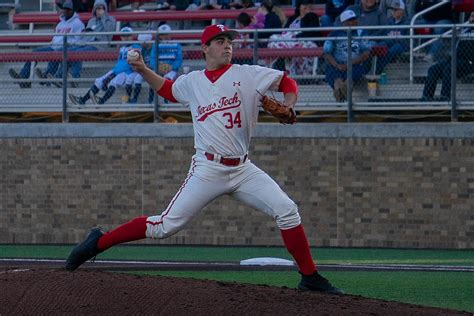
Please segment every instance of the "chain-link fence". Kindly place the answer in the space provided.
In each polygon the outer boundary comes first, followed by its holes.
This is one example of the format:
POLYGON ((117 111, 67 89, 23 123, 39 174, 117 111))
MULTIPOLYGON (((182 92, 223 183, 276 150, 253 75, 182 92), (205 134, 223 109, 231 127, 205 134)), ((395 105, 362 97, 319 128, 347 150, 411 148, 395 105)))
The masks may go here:
MULTIPOLYGON (((474 64, 474 38, 468 25, 444 25, 445 31, 442 35, 422 34, 418 31, 434 25, 414 26, 412 32, 409 26, 385 26, 376 28, 385 30, 383 37, 365 34, 375 27, 339 28, 308 28, 303 31, 283 29, 241 31, 240 36, 234 43, 234 63, 257 64, 285 71, 298 82, 300 94, 296 109, 303 113, 344 112, 349 122, 357 112, 418 111, 449 111, 451 118, 456 121, 459 111, 470 110, 474 103, 474 64), (439 55, 434 59, 427 59, 427 53, 433 45, 439 46, 439 55)), ((125 66, 119 57, 130 47, 144 47, 145 51, 152 51, 152 45, 159 45, 158 54, 150 54, 147 61, 155 71, 172 80, 183 73, 206 68, 199 38, 200 30, 190 31, 173 31, 165 37, 157 38, 155 33, 137 32, 124 35, 107 33, 112 40, 103 42, 90 42, 88 38, 99 33, 83 33, 81 45, 69 45, 70 35, 66 34, 62 43, 52 46, 50 33, 1 35, 0 72, 1 87, 0 112, 58 112, 63 114, 63 120, 67 122, 69 113, 80 112, 144 112, 189 111, 184 106, 172 104, 150 91, 147 83, 128 70, 116 69, 125 66)))

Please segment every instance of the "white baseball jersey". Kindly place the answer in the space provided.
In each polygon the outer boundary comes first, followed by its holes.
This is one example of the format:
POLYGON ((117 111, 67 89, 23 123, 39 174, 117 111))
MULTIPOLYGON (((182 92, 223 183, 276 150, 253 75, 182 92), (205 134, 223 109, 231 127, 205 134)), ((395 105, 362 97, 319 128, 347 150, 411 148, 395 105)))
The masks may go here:
POLYGON ((251 135, 257 121, 259 111, 258 107, 261 96, 257 90, 264 94, 268 89, 277 90, 278 86, 283 75, 281 71, 254 65, 232 65, 218 80, 213 83, 208 79, 203 71, 194 71, 186 75, 180 76, 173 85, 172 93, 177 101, 189 107, 193 117, 196 149, 206 152, 216 153, 226 157, 244 156, 248 151, 251 135))
POLYGON ((268 89, 276 90, 281 80, 283 72, 258 66, 242 65, 233 65, 213 83, 208 79, 203 71, 196 71, 179 77, 172 87, 172 93, 176 100, 185 105, 189 106, 193 117, 196 153, 193 157, 188 175, 168 206, 161 214, 148 217, 146 223, 147 227, 146 236, 152 238, 165 238, 177 232, 189 222, 202 208, 221 195, 228 194, 248 205, 273 217, 280 229, 290 229, 302 223, 297 206, 286 194, 271 177, 252 163, 247 156, 251 135, 257 121, 260 95, 257 90, 264 94, 268 89), (221 161, 220 157, 238 157, 238 164, 229 166, 221 161), (211 157, 205 153, 212 153, 211 157))

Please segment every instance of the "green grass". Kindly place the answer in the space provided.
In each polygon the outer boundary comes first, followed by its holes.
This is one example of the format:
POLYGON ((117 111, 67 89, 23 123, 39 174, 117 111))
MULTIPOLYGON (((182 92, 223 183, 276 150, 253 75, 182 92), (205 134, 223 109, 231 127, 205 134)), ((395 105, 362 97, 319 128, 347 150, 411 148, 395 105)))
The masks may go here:
MULTIPOLYGON (((148 260, 157 261, 170 261, 237 262, 244 259, 259 257, 274 257, 292 259, 284 247, 201 247, 179 246, 116 246, 99 255, 99 259, 148 260)), ((418 250, 390 249, 360 249, 338 248, 313 248, 312 252, 313 256, 318 263, 325 264, 345 263, 360 264, 416 264, 439 265, 453 265, 474 266, 474 251, 470 250, 418 250)), ((73 247, 71 246, 41 245, 0 245, 0 257, 7 258, 41 258, 64 259, 73 247)))
MULTIPOLYGON (((474 312, 474 273, 447 272, 330 272, 322 273, 335 285, 345 290, 346 293, 366 297, 449 309, 474 312)), ((246 271, 145 271, 137 271, 132 273, 151 275, 173 276, 187 278, 203 279, 252 284, 265 284, 274 286, 294 288, 300 279, 296 272, 246 271)))

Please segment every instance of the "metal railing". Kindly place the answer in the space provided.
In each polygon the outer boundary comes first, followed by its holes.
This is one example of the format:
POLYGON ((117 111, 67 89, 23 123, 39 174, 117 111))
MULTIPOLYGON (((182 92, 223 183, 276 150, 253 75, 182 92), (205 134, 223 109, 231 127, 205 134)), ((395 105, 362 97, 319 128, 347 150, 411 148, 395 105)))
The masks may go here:
MULTIPOLYGON (((353 82, 352 77, 352 63, 347 62, 347 99, 342 102, 337 102, 330 87, 325 82, 325 63, 321 47, 324 40, 347 41, 346 47, 353 40, 373 41, 379 43, 388 40, 406 41, 411 44, 413 40, 429 41, 434 39, 433 35, 415 35, 413 29, 419 27, 433 27, 433 25, 360 27, 356 29, 409 29, 410 35, 384 36, 354 36, 350 27, 306 29, 304 31, 317 31, 344 30, 346 35, 337 37, 325 36, 306 38, 293 38, 273 37, 269 39, 262 35, 267 32, 278 34, 289 30, 282 29, 242 31, 242 35, 248 34, 249 38, 236 40, 235 57, 233 62, 257 64, 276 68, 280 65, 299 81, 300 95, 296 108, 301 111, 326 114, 344 112, 349 122, 354 121, 354 117, 360 113, 422 112, 426 113, 444 111, 450 113, 451 120, 456 121, 460 111, 474 111, 474 92, 471 81, 465 82, 458 78, 455 66, 457 62, 456 44, 463 35, 458 33, 466 26, 463 24, 445 25, 451 29, 441 37, 450 41, 450 51, 446 54, 451 56, 451 97, 447 100, 422 100, 422 92, 428 69, 432 65, 414 58, 412 49, 398 56, 399 61, 389 64, 385 72, 388 76, 388 83, 382 82, 379 74, 374 72, 377 62, 385 56, 372 56, 371 69, 363 79, 353 82), (377 95, 370 95, 366 85, 368 81, 377 83, 377 95), (281 42, 282 48, 268 48, 270 42, 281 42), (305 48, 303 42, 316 43, 319 47, 309 46, 305 48), (314 53, 310 56, 300 55, 306 51, 314 53)), ((6 113, 55 111, 63 114, 63 121, 68 122, 70 113, 117 112, 153 112, 156 118, 161 111, 188 111, 182 106, 166 103, 158 97, 151 104, 145 100, 142 92, 141 101, 136 104, 121 103, 123 91, 119 90, 114 98, 104 105, 87 104, 80 106, 71 104, 68 99, 69 93, 84 94, 99 76, 112 68, 115 62, 115 58, 102 59, 103 52, 116 52, 118 46, 127 43, 114 41, 100 42, 85 42, 81 44, 98 46, 99 53, 94 51, 83 52, 84 56, 102 56, 95 61, 84 61, 80 78, 70 78, 65 70, 60 77, 40 78, 36 77, 36 68, 41 68, 41 63, 32 62, 28 78, 9 78, 9 68, 20 69, 25 61, 22 56, 34 52, 34 47, 47 47, 51 43, 27 41, 30 35, 14 34, 1 36, 5 38, 14 36, 17 41, 0 41, 1 52, 0 57, 0 77, 2 96, 0 100, 0 112, 6 113), (21 87, 21 83, 28 83, 30 88, 21 87), (60 89, 54 88, 53 84, 61 85, 60 89)), ((169 35, 181 38, 169 42, 182 44, 184 56, 183 65, 180 69, 180 73, 204 68, 205 64, 202 58, 199 40, 195 39, 200 30, 193 31, 174 31, 169 35), (184 34, 189 34, 191 39, 182 38, 184 34)), ((60 49, 62 56, 59 61, 51 58, 50 62, 59 62, 62 69, 70 69, 72 64, 67 62, 76 52, 66 49, 60 49)), ((63 47, 69 47, 67 33, 64 37, 63 47)), ((105 33, 85 33, 84 37, 105 33)), ((50 33, 37 33, 36 36, 53 35, 50 33)), ((152 43, 159 44, 159 40, 155 39, 152 43)), ((147 32, 135 32, 134 35, 147 32)), ((352 50, 348 51, 350 59, 352 50)), ((144 83, 144 91, 148 87, 144 83)))

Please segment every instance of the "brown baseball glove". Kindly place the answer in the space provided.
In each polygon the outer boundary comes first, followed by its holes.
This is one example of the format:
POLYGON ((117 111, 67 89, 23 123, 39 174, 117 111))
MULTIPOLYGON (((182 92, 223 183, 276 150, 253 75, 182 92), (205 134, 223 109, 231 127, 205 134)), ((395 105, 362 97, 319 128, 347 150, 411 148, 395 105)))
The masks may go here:
POLYGON ((296 116, 295 112, 292 108, 285 105, 281 102, 271 97, 264 95, 261 100, 262 106, 265 111, 275 117, 283 124, 292 124, 296 123, 296 116))

